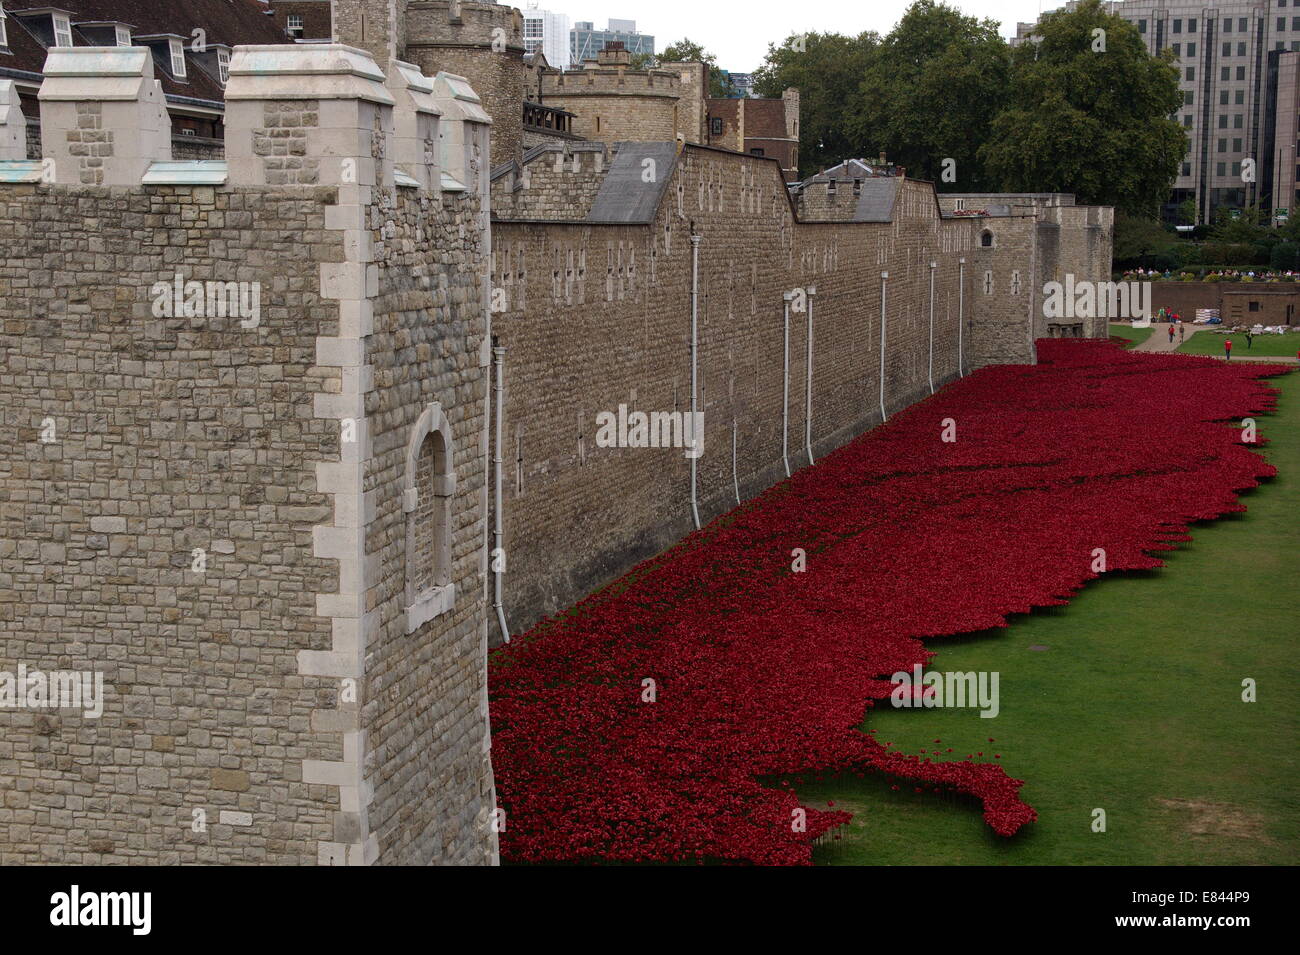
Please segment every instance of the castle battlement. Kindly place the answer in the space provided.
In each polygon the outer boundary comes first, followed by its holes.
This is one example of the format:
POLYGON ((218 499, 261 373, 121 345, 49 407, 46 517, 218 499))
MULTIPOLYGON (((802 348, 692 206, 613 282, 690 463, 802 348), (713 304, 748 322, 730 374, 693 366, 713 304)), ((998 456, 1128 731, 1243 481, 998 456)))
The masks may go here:
POLYGON ((586 69, 544 74, 541 81, 544 100, 552 96, 649 96, 664 97, 674 100, 680 98, 682 91, 680 75, 674 72, 656 69, 645 71, 593 67, 586 69))
POLYGON ((502 54, 509 52, 523 54, 523 17, 518 9, 508 4, 468 2, 464 0, 402 0, 398 5, 406 8, 407 44, 411 46, 434 48, 439 47, 462 47, 487 48, 502 54))
MULTIPOLYGON (((341 45, 237 46, 232 54, 226 98, 224 161, 173 161, 170 122, 148 50, 137 47, 52 49, 41 91, 42 181, 51 184, 117 186, 206 184, 229 187, 347 185, 390 189, 399 186, 437 192, 476 192, 486 187, 489 119, 477 95, 463 77, 445 73, 426 78, 414 65, 392 59, 386 74, 365 51, 341 45)), ((18 161, 22 114, 13 105, 0 115, 0 157, 18 161)))

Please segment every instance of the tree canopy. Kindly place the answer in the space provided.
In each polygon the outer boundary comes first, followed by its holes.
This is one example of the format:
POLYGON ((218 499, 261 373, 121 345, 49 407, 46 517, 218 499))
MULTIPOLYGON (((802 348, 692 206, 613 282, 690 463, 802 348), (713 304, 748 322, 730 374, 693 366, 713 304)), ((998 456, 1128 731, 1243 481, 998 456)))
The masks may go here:
POLYGON ((757 94, 777 97, 789 86, 801 91, 801 175, 807 176, 847 158, 885 155, 916 177, 931 179, 941 191, 1059 191, 1075 193, 1081 203, 1109 204, 1134 215, 1151 217, 1168 197, 1187 148, 1186 132, 1172 117, 1183 103, 1171 52, 1150 56, 1135 28, 1123 19, 1106 13, 1099 0, 1084 0, 1074 9, 1047 14, 1038 25, 1036 37, 1013 48, 999 35, 996 21, 971 17, 937 0, 915 0, 889 35, 817 33, 793 36, 770 46, 764 64, 754 75, 757 94))
POLYGON ((994 118, 988 140, 978 152, 993 180, 1010 191, 1066 191, 1075 193, 1081 202, 1112 205, 1131 214, 1153 216, 1168 197, 1187 148, 1187 136, 1181 124, 1170 118, 1183 103, 1171 50, 1151 57, 1135 27, 1120 17, 1106 13, 1098 0, 1084 0, 1076 9, 1046 14, 1038 26, 1035 39, 1013 50, 1008 105, 994 118))

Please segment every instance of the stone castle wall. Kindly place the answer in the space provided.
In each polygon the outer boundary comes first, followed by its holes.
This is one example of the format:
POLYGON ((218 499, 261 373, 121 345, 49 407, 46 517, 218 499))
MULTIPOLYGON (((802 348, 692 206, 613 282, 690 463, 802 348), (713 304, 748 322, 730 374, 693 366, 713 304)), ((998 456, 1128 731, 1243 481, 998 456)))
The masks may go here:
POLYGON ((0 671, 86 669, 103 672, 106 704, 100 720, 56 711, 0 709, 4 743, 0 767, 0 858, 5 863, 116 863, 315 862, 318 842, 333 840, 333 819, 324 788, 302 781, 300 759, 341 760, 342 739, 317 737, 310 724, 321 695, 335 693, 327 681, 296 678, 298 650, 330 647, 330 622, 315 615, 315 594, 337 587, 337 569, 312 553, 312 525, 327 518, 329 500, 314 487, 314 464, 338 452, 338 429, 312 415, 313 396, 337 385, 337 371, 316 366, 315 337, 334 334, 338 308, 317 298, 317 263, 300 253, 305 243, 321 257, 342 256, 342 236, 325 228, 326 190, 126 189, 22 186, 3 189, 3 227, 10 252, 0 269, 0 386, 6 453, 0 461, 0 671), (149 286, 180 271, 190 278, 264 282, 267 310, 262 327, 246 331, 233 319, 153 318, 149 286), (248 828, 219 824, 222 811, 251 813, 257 822, 248 828), (192 832, 193 811, 207 812, 207 832, 192 832), (204 573, 191 572, 196 548, 207 556, 204 573))
POLYGON ((493 175, 491 203, 493 217, 504 220, 517 218, 562 220, 586 218, 605 180, 610 163, 618 150, 603 143, 582 144, 567 143, 546 145, 531 152, 522 163, 499 168, 493 175))
MULTIPOLYGON (((596 415, 604 410, 681 411, 690 409, 690 341, 691 225, 700 236, 699 398, 705 421, 705 452, 698 462, 699 509, 706 522, 748 497, 782 479, 783 292, 815 285, 812 438, 815 459, 880 421, 880 277, 886 287, 885 411, 897 412, 957 375, 960 343, 969 369, 993 361, 1032 361, 1027 265, 1035 231, 1030 219, 993 250, 978 249, 978 222, 940 218, 929 184, 905 183, 891 223, 797 222, 776 165, 751 157, 689 146, 669 175, 662 201, 648 221, 623 225, 546 221, 553 206, 542 190, 516 192, 515 221, 499 221, 494 230, 493 284, 507 305, 494 319, 494 335, 506 351, 504 523, 509 566, 504 589, 509 624, 517 633, 678 540, 692 528, 688 461, 680 449, 597 448, 596 415), (1001 294, 983 294, 977 280, 984 264, 994 271, 1001 294), (934 267, 934 359, 930 365, 930 262, 934 267), (1014 269, 1026 272, 1018 294, 1008 292, 1014 269), (967 321, 959 343, 958 313, 967 321)), ((791 315, 788 442, 791 467, 805 467, 806 313, 791 315)))

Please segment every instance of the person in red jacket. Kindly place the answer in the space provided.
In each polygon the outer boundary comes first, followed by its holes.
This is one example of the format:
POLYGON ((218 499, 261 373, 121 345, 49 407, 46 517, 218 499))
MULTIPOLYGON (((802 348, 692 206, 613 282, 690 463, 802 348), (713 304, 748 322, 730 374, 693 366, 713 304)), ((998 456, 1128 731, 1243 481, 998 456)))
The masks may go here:
POLYGON ((1231 339, 1225 339, 1224 345, 1225 351, 1225 360, 1230 360, 1231 357, 1232 343, 1231 339))
POLYGON ((1170 344, 1172 344, 1174 340, 1175 332, 1175 327, 1173 323, 1168 324, 1168 335, 1170 344))

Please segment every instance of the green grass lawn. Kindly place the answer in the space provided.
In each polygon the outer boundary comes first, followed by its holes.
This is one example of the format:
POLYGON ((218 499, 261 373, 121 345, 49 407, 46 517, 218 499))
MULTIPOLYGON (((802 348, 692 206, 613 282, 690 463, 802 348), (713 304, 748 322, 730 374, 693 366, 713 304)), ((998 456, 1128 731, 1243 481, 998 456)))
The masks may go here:
POLYGON ((1131 349, 1144 342, 1154 331, 1154 327, 1134 328, 1128 325, 1118 324, 1109 324, 1109 335, 1129 339, 1131 343, 1124 347, 1131 349))
POLYGON ((933 641, 932 669, 1000 672, 1001 715, 983 720, 975 709, 879 710, 867 724, 904 753, 939 749, 945 759, 997 754, 1008 774, 1027 781, 1021 793, 1040 818, 1009 840, 992 835, 973 799, 920 794, 877 777, 808 780, 797 789, 805 806, 824 807, 827 800, 855 814, 840 838, 814 850, 821 864, 1292 864, 1300 850, 1300 815, 1296 807, 1300 663, 1300 375, 1283 379, 1278 415, 1259 418, 1280 476, 1242 497, 1249 511, 1191 529, 1195 540, 1167 556, 1165 569, 1116 575, 1089 584, 1069 606, 1018 617, 1008 629, 933 641), (1258 681, 1258 703, 1241 702, 1243 678, 1258 681), (1091 832, 1094 808, 1106 810, 1107 832, 1091 832))
POLYGON ((1223 342, 1225 338, 1232 338, 1234 357, 1295 357, 1300 351, 1300 334, 1293 333, 1260 335, 1254 336, 1251 347, 1247 348, 1245 336, 1240 334, 1225 335, 1207 331, 1201 331, 1190 338, 1176 350, 1182 354, 1224 356, 1223 342))

